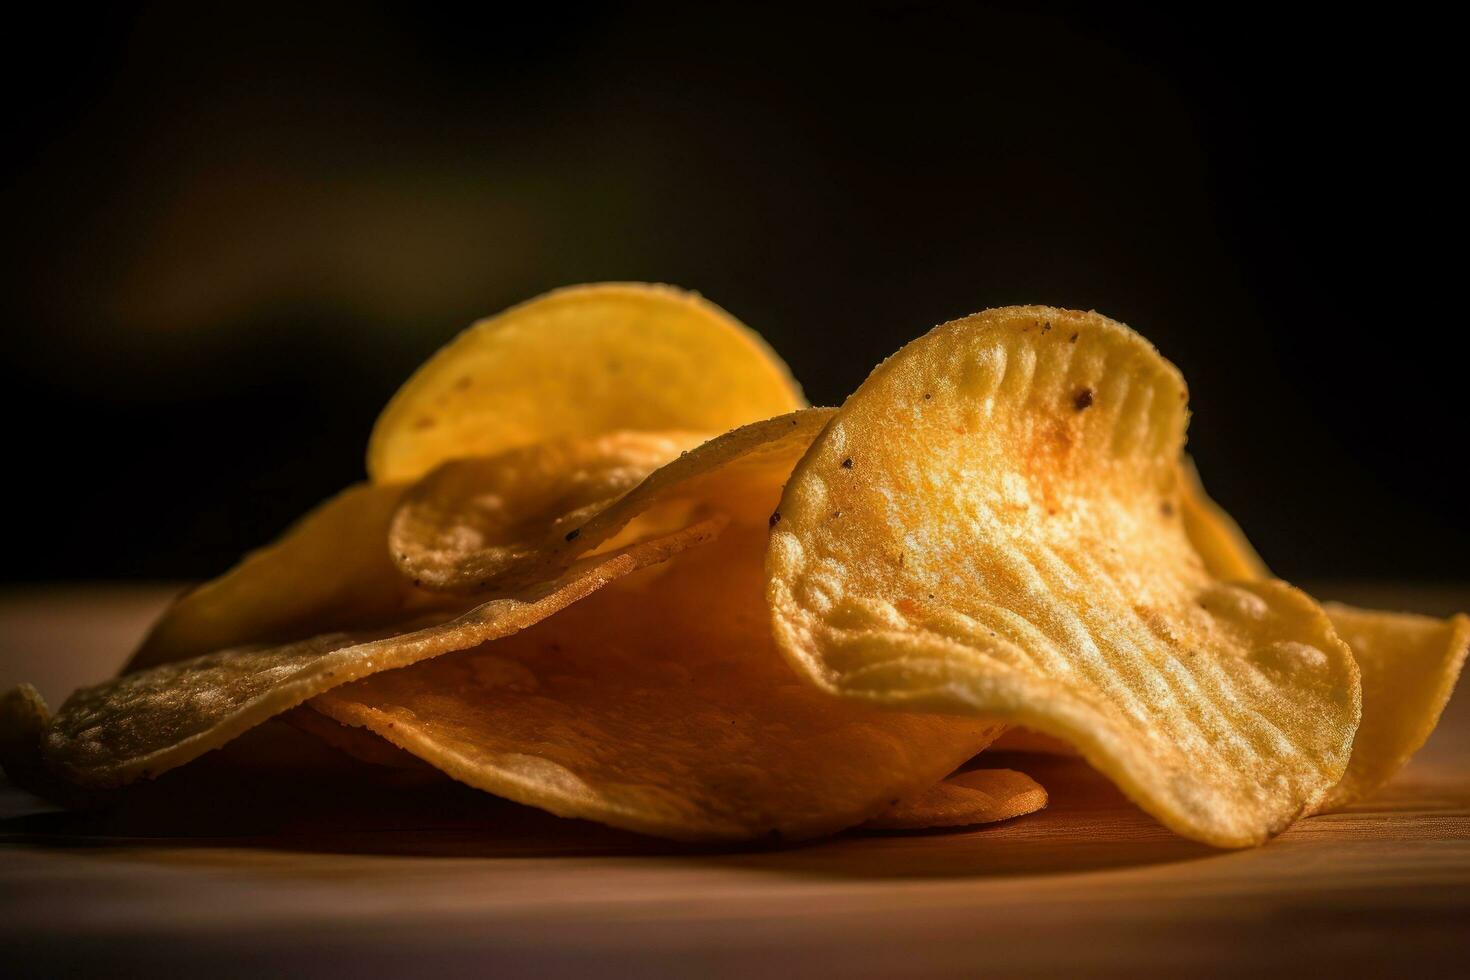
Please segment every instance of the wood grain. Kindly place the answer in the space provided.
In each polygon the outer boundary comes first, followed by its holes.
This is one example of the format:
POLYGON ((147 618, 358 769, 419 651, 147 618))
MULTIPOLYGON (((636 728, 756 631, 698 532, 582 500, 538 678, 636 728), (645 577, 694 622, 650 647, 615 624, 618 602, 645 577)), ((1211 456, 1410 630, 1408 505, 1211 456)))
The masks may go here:
MULTIPOLYGON (((546 815, 412 774, 371 774, 345 765, 327 750, 307 759, 284 725, 257 734, 252 752, 220 753, 128 797, 106 814, 62 814, 9 787, 0 790, 0 974, 15 976, 79 973, 184 974, 747 976, 762 970, 781 975, 1287 974, 1331 970, 1349 975, 1463 976, 1470 944, 1470 700, 1461 697, 1424 751, 1386 791, 1346 812, 1310 818, 1262 849, 1217 852, 1169 835, 1079 763, 1017 756, 994 760, 1035 774, 1053 795, 1042 814, 983 829, 931 834, 856 833, 780 850, 706 850, 670 845, 546 815)), ((0 600, 0 678, 8 683, 41 666, 55 685, 97 679, 115 668, 162 595, 148 591, 74 590, 0 600)), ((1425 596, 1430 608, 1465 589, 1425 596)))

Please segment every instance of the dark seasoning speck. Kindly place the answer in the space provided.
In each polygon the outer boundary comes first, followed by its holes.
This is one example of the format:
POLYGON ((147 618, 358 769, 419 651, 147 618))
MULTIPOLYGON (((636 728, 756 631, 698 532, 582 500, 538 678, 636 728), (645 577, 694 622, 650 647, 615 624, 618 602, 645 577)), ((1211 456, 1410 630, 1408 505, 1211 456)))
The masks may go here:
POLYGON ((1086 410, 1094 404, 1094 391, 1090 388, 1082 388, 1075 394, 1073 402, 1075 409, 1079 412, 1086 410))

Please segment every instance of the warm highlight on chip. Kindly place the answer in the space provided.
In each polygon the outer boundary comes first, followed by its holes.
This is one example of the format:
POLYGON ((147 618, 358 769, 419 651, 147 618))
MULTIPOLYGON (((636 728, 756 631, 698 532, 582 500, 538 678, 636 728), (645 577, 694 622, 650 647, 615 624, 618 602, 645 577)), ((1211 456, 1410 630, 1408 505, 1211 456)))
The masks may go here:
POLYGON ((165 611, 118 678, 73 693, 54 715, 29 685, 0 696, 0 763, 13 782, 63 805, 108 806, 119 787, 140 783, 225 745, 245 755, 272 730, 328 757, 385 794, 446 778, 551 813, 678 841, 782 843, 845 831, 969 833, 976 842, 1005 847, 1006 832, 983 828, 1044 809, 1049 792, 1026 773, 989 766, 997 749, 1079 756, 1052 766, 1092 766, 1174 833, 1223 848, 1261 844, 1302 817, 1353 803, 1385 785, 1432 733, 1470 648, 1470 622, 1323 604, 1272 576, 1234 519, 1208 496, 1185 449, 1188 392, 1178 371, 1135 331, 1097 314, 1035 306, 995 309, 936 327, 889 358, 837 409, 807 407, 787 367, 756 334, 698 295, 663 286, 616 282, 558 289, 475 325, 432 357, 393 397, 370 435, 369 476, 165 611))
POLYGON ((945 325, 891 357, 852 395, 795 470, 783 497, 769 556, 771 608, 780 645, 814 682, 832 693, 908 709, 965 712, 1027 726, 1070 742, 1144 808, 1180 834, 1226 847, 1259 843, 1319 803, 1344 772, 1361 708, 1357 666, 1318 605, 1282 582, 1225 583, 1208 574, 1180 524, 1177 474, 1187 418, 1186 390, 1178 372, 1138 335, 1106 318, 1043 307, 996 310, 945 325))
POLYGON ((635 283, 605 283, 570 287, 545 294, 470 327, 422 366, 394 396, 373 429, 368 451, 368 471, 375 483, 414 480, 445 460, 492 454, 541 441, 592 436, 618 430, 718 432, 802 407, 805 403, 787 368, 756 334, 701 296, 669 286, 635 283))

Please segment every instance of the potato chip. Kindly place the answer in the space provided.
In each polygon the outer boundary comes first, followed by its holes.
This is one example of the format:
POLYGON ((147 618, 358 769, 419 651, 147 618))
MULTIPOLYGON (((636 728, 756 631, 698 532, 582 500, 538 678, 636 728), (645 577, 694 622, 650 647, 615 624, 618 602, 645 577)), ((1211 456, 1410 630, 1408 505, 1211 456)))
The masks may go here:
MULTIPOLYGON (((586 818, 638 832, 681 840, 802 839, 852 826, 935 783, 990 742, 1000 727, 984 720, 886 711, 829 696, 798 678, 773 646, 763 601, 765 528, 731 526, 716 544, 682 554, 655 581, 632 576, 526 631, 462 653, 364 679, 318 696, 310 705, 343 723, 364 726, 471 786, 566 817, 586 818)), ((776 482, 762 493, 768 508, 780 492, 776 482)))
POLYGON ((1367 795, 1387 781, 1421 747, 1433 731, 1453 691, 1470 647, 1470 617, 1460 614, 1446 620, 1411 614, 1365 610, 1331 602, 1323 604, 1339 636, 1350 646, 1361 670, 1363 690, 1363 714, 1348 767, 1340 782, 1317 809, 1337 809, 1367 795))
POLYGON ((711 521, 658 540, 587 560, 555 581, 532 587, 517 595, 495 598, 451 619, 408 630, 400 628, 375 636, 336 632, 280 646, 234 649, 136 672, 72 694, 46 729, 42 751, 50 769, 73 785, 87 789, 106 789, 158 774, 189 761, 333 686, 496 639, 531 625, 588 596, 615 580, 717 536, 721 523, 711 521))
POLYGON ((276 543, 250 554, 226 574, 181 596, 153 627, 125 670, 138 670, 244 644, 297 640, 324 632, 377 627, 447 606, 445 600, 416 589, 399 573, 389 556, 387 529, 403 492, 403 487, 357 485, 322 504, 293 525, 276 543))
POLYGON ((1180 523, 1177 467, 1187 419, 1185 387, 1176 370, 1137 334, 1102 316, 1042 307, 1016 307, 984 313, 941 326, 889 359, 851 396, 794 471, 784 494, 769 553, 769 601, 779 643, 795 665, 827 691, 896 707, 973 713, 1029 727, 1068 741, 1148 812, 1181 835, 1222 846, 1258 844, 1319 802, 1343 774, 1360 710, 1357 667, 1316 603, 1283 582, 1224 583, 1207 573, 1180 523))
POLYGON ((739 427, 698 446, 659 469, 623 497, 576 526, 564 521, 545 545, 487 580, 490 588, 543 579, 581 555, 667 533, 710 514, 720 514, 736 526, 765 528, 780 520, 774 512, 777 491, 819 431, 835 413, 832 409, 811 408, 739 427))
POLYGON ((883 830, 909 830, 969 826, 1006 820, 1036 812, 1044 808, 1048 801, 1047 791, 1029 776, 1010 769, 977 769, 954 775, 931 787, 916 797, 893 805, 863 824, 865 828, 883 830))
MULTIPOLYGON (((1362 689, 1362 716, 1345 774, 1316 810, 1338 809, 1360 799, 1388 781, 1432 733, 1458 679, 1470 640, 1470 620, 1463 614, 1444 620, 1410 614, 1364 610, 1336 603, 1322 605, 1339 636, 1349 645, 1360 670, 1362 689)), ((1234 520, 1209 497, 1192 465, 1185 472, 1182 512, 1188 534, 1211 572, 1222 577, 1257 579, 1269 576, 1266 566, 1234 520)))
POLYGON ((406 491, 389 529, 387 548, 401 573, 415 585, 434 592, 479 593, 509 567, 565 542, 565 534, 610 505, 655 470, 705 438, 696 434, 616 432, 590 437, 529 445, 493 456, 447 461, 406 491))
POLYGON ((1221 579, 1259 580, 1273 578, 1265 563, 1250 543, 1236 521, 1206 493, 1192 458, 1185 457, 1181 466, 1181 519, 1188 537, 1210 572, 1221 579))
POLYGON ((410 482, 448 459, 491 455, 530 443, 591 436, 617 430, 718 432, 802 407, 806 403, 785 365, 758 336, 722 310, 695 294, 667 286, 632 283, 605 283, 558 289, 473 325, 426 362, 393 397, 373 428, 366 465, 374 483, 410 482))

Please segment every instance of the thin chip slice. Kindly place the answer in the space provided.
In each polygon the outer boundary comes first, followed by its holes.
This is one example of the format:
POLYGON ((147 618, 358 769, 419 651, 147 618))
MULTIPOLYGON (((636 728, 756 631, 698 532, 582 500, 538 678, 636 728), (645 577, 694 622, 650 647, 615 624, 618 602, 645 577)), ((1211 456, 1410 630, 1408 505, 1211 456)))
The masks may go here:
POLYGON ((1411 614, 1365 610, 1330 602, 1323 605, 1340 637, 1352 648, 1363 677, 1363 715, 1346 773, 1317 809, 1338 809, 1367 795, 1386 782, 1421 747, 1433 731, 1451 695, 1470 648, 1470 617, 1460 614, 1446 620, 1411 614))
MULTIPOLYGON (((1338 635, 1349 645, 1360 670, 1362 687, 1362 716, 1344 777, 1315 809, 1319 811, 1340 808, 1366 796, 1387 782, 1427 740, 1452 694, 1470 645, 1470 619, 1463 614, 1444 620, 1411 614, 1366 610, 1331 602, 1323 605, 1338 635)), ((1265 565, 1238 525, 1206 492, 1193 466, 1186 468, 1182 506, 1186 530, 1210 571, 1222 577, 1257 579, 1269 576, 1265 565)))
POLYGON ((448 459, 491 455, 535 442, 592 436, 615 430, 720 432, 802 407, 806 403, 785 365, 759 337, 720 308, 691 293, 668 286, 633 283, 604 283, 558 289, 473 325, 426 362, 393 397, 373 428, 366 465, 374 483, 410 482, 448 459))
MULTIPOLYGON (((929 787, 990 742, 1000 727, 979 719, 890 712, 828 696, 797 677, 774 648, 763 606, 763 529, 730 527, 716 544, 680 555, 658 578, 630 577, 531 629, 484 646, 333 689, 310 704, 341 723, 363 726, 471 786, 566 817, 584 818, 651 835, 693 841, 800 839, 837 831, 870 818, 891 802, 929 787)), ((780 485, 764 493, 770 506, 780 485)))
POLYGON ((977 713, 1065 739, 1152 815, 1182 835, 1224 847, 1260 843, 1319 802, 1344 772, 1360 707, 1356 665, 1317 604, 1283 582, 1222 583, 1206 571, 1179 522, 1178 466, 1186 423, 1186 389, 1176 370, 1134 332, 1101 316, 1042 307, 1016 307, 983 313, 939 327, 882 364, 844 406, 791 475, 771 543, 769 601, 780 646, 809 678, 831 692, 897 707, 977 713))
POLYGON ((713 539, 721 528, 715 520, 664 538, 583 562, 559 579, 530 588, 515 596, 495 598, 447 621, 405 631, 401 628, 374 637, 336 632, 281 646, 228 650, 127 675, 71 695, 44 732, 43 752, 48 768, 69 783, 82 789, 109 789, 174 768, 220 746, 249 729, 333 687, 370 675, 473 646, 521 630, 591 595, 610 582, 713 539))
POLYGON ((1205 490, 1193 460, 1186 456, 1181 465, 1181 518, 1187 535, 1211 574, 1226 580, 1258 580, 1272 578, 1270 570, 1246 537, 1239 525, 1205 490))
POLYGON ((406 491, 388 532, 388 550, 403 576, 428 591, 470 594, 482 591, 509 567, 565 542, 565 534, 616 501, 655 470, 707 438, 698 434, 617 432, 590 437, 533 444, 493 456, 445 462, 406 491))
POLYGON ((863 827, 880 830, 912 830, 968 826, 1002 821, 1036 812, 1047 806, 1048 794, 1042 786, 1024 773, 1007 769, 978 769, 954 775, 931 787, 916 797, 893 805, 877 816, 865 822, 863 827))
POLYGON ((545 547, 529 553, 487 580, 488 587, 508 587, 520 582, 542 580, 580 556, 667 533, 714 513, 729 519, 734 526, 766 528, 780 521, 771 487, 779 488, 820 430, 836 414, 834 409, 810 408, 736 428, 696 447, 654 472, 623 497, 577 524, 562 522, 545 547))
POLYGON ((403 487, 356 485, 325 502, 297 522, 276 543, 250 554, 224 575, 181 596, 155 624, 125 670, 134 671, 245 644, 296 640, 330 631, 373 628, 445 607, 445 600, 413 588, 391 561, 386 541, 389 522, 402 497, 403 487))
POLYGON ((281 720, 356 761, 384 768, 425 772, 435 772, 425 762, 363 729, 340 724, 303 704, 280 715, 281 720))

